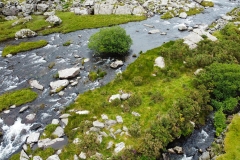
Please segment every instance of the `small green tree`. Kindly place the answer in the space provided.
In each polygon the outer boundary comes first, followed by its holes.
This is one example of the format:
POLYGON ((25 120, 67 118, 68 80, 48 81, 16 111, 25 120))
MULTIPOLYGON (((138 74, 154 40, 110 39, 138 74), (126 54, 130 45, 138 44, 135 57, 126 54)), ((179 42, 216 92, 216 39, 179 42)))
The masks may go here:
POLYGON ((123 55, 127 54, 127 53, 129 49, 132 44, 132 40, 129 35, 127 35, 125 30, 122 28, 118 26, 108 28, 100 29, 100 31, 92 35, 89 40, 88 47, 98 54, 116 54, 123 55))

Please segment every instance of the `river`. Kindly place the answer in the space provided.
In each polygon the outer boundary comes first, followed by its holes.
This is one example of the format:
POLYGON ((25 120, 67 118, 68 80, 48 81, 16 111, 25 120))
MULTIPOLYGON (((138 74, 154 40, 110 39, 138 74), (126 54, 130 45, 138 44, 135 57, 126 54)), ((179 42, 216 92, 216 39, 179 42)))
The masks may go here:
MULTIPOLYGON (((224 0, 214 1, 215 5, 213 8, 207 8, 203 13, 193 16, 188 17, 187 19, 173 18, 169 20, 161 20, 159 14, 140 22, 132 22, 121 25, 131 37, 133 41, 131 48, 131 52, 124 60, 124 66, 117 70, 111 69, 108 65, 114 60, 110 58, 102 59, 92 56, 91 52, 87 47, 88 40, 91 35, 100 29, 87 29, 73 32, 66 34, 62 34, 56 33, 45 36, 38 36, 30 39, 12 40, 0 44, 0 54, 5 45, 28 41, 34 41, 44 39, 50 43, 45 47, 21 53, 9 58, 4 58, 0 57, 0 94, 13 90, 22 88, 29 87, 28 81, 32 79, 38 80, 44 87, 43 91, 34 90, 38 93, 38 98, 34 101, 26 105, 30 106, 28 110, 20 114, 19 111, 24 105, 14 109, 10 109, 9 113, 0 112, 0 132, 2 131, 4 135, 0 139, 0 160, 8 159, 12 154, 20 150, 27 136, 32 132, 42 132, 44 126, 50 123, 53 118, 58 118, 62 109, 74 101, 78 94, 91 89, 104 85, 113 79, 117 73, 122 71, 136 59, 130 55, 135 54, 139 55, 140 50, 144 52, 148 50, 159 46, 166 42, 184 37, 190 33, 186 31, 182 32, 178 31, 178 25, 184 23, 190 26, 198 25, 205 26, 210 24, 224 14, 229 11, 238 4, 224 0), (69 87, 64 90, 65 94, 61 97, 56 94, 50 95, 50 82, 55 80, 53 77, 59 70, 72 67, 81 64, 82 60, 73 56, 77 55, 84 59, 89 58, 89 61, 84 64, 84 68, 80 73, 81 78, 77 86, 73 87, 69 87), (88 73, 95 67, 99 67, 106 71, 107 75, 101 80, 90 82, 88 79, 88 73), (154 29, 158 29, 162 32, 166 32, 168 35, 152 34, 147 34, 150 29, 143 24, 153 25, 154 29), (26 116, 34 112, 37 115, 33 121, 27 121, 26 116), (70 39, 72 43, 70 46, 63 46, 62 44, 70 39), (50 62, 55 62, 53 69, 49 69, 48 66, 50 62)), ((209 137, 209 133, 203 129, 205 135, 209 137)))

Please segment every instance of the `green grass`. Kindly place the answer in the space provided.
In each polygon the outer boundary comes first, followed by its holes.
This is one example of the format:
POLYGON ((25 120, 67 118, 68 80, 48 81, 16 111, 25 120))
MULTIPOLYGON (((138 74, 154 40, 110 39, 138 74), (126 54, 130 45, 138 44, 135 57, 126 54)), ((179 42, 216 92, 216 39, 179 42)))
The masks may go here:
POLYGON ((15 21, 6 21, 0 22, 0 41, 3 41, 8 39, 12 39, 15 37, 15 33, 21 29, 26 28, 30 29, 37 32, 39 36, 40 35, 44 35, 58 32, 61 33, 66 33, 78 30, 92 28, 97 28, 111 26, 129 22, 134 21, 139 21, 144 20, 147 18, 145 16, 123 15, 86 15, 82 16, 73 14, 75 13, 69 12, 58 12, 55 14, 61 18, 63 22, 58 26, 52 26, 49 28, 50 24, 46 22, 45 21, 45 17, 41 15, 32 15, 33 20, 29 21, 29 22, 12 27, 12 23, 15 21))
POLYGON ((175 17, 175 15, 173 11, 169 11, 165 13, 161 16, 161 19, 170 19, 174 17, 175 17))
POLYGON ((1 95, 0 96, 0 111, 5 110, 3 109, 7 109, 11 106, 14 105, 19 106, 26 103, 30 102, 36 99, 37 97, 37 93, 32 91, 33 90, 29 89, 25 88, 26 89, 22 89, 11 92, 5 93, 1 95))
POLYGON ((41 139, 50 138, 53 139, 58 137, 54 135, 52 135, 52 134, 59 125, 54 124, 50 124, 46 126, 44 131, 40 138, 41 139))
POLYGON ((190 8, 189 11, 186 12, 188 16, 195 15, 200 13, 205 9, 201 8, 190 8))
POLYGON ((69 40, 64 43, 63 42, 63 46, 69 46, 72 42, 69 40))
POLYGON ((207 7, 214 7, 214 3, 211 1, 202 1, 201 4, 202 6, 207 7))
MULTIPOLYGON (((187 14, 189 16, 198 14, 202 12, 203 10, 203 8, 190 8, 189 11, 186 12, 187 14)), ((161 16, 161 19, 170 19, 176 16, 173 11, 169 11, 165 13, 161 16)), ((179 10, 178 14, 182 13, 180 12, 185 12, 182 8, 181 10, 179 10)))
POLYGON ((224 149, 226 153, 222 155, 218 156, 216 160, 239 160, 240 158, 240 124, 240 115, 238 114, 234 116, 231 123, 228 128, 228 132, 227 130, 226 135, 224 142, 224 149))
POLYGON ((47 45, 48 43, 47 41, 43 40, 38 40, 40 41, 28 42, 21 42, 20 44, 16 45, 9 45, 4 48, 2 54, 3 57, 5 57, 9 54, 15 55, 16 54, 20 52, 28 51, 31 50, 43 47, 47 45))

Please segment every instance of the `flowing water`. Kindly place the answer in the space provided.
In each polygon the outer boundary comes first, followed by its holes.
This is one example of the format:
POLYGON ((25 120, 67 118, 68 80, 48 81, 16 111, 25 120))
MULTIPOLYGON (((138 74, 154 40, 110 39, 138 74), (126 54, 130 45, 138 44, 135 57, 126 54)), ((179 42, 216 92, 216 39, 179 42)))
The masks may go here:
MULTIPOLYGON (((66 34, 61 34, 57 33, 45 36, 40 36, 29 39, 15 40, 4 42, 0 44, 0 54, 5 46, 11 44, 15 44, 26 41, 34 41, 42 39, 46 40, 50 43, 45 47, 21 53, 9 58, 4 58, 0 57, 0 94, 20 88, 29 87, 29 80, 36 79, 45 87, 43 91, 34 90, 38 93, 38 97, 35 101, 28 103, 29 109, 22 113, 18 112, 24 105, 14 109, 10 109, 9 113, 0 112, 0 131, 3 135, 0 139, 0 160, 8 159, 14 153, 20 149, 26 138, 32 132, 42 132, 44 126, 50 123, 52 119, 59 117, 60 111, 66 106, 73 102, 77 95, 84 92, 106 84, 114 78, 117 72, 120 72, 126 68, 128 64, 132 63, 135 59, 130 55, 137 54, 141 51, 145 52, 150 49, 157 47, 168 41, 182 38, 190 33, 186 32, 181 32, 177 30, 178 25, 184 23, 190 26, 201 24, 204 27, 219 18, 221 14, 225 14, 238 4, 223 0, 214 1, 215 5, 214 8, 208 8, 202 13, 195 16, 191 16, 186 19, 175 18, 168 20, 160 20, 159 14, 140 22, 133 22, 121 25, 131 37, 133 41, 131 48, 131 52, 124 60, 124 66, 117 70, 112 69, 108 66, 113 60, 113 58, 102 59, 97 57, 92 56, 91 52, 87 47, 88 40, 91 35, 100 29, 87 29, 66 34), (50 82, 55 80, 53 77, 59 70, 72 67, 77 65, 82 67, 82 59, 87 59, 88 57, 89 61, 83 64, 84 68, 80 73, 81 78, 77 86, 72 87, 68 87, 64 90, 65 94, 61 97, 56 94, 50 95, 50 82), (90 71, 97 67, 104 69, 108 74, 102 79, 91 83, 88 79, 89 70, 90 71), (154 28, 145 27, 144 24, 153 25, 155 28, 167 33, 167 35, 153 34, 148 34, 148 31, 154 28), (26 116, 32 113, 36 113, 35 118, 31 121, 26 120, 26 116), (63 46, 62 44, 70 39, 72 43, 70 46, 63 46), (56 63, 53 69, 49 69, 48 65, 52 62, 56 63), (82 58, 75 58, 74 55, 80 56, 82 58)), ((207 131, 203 130, 202 135, 210 135, 207 131)))

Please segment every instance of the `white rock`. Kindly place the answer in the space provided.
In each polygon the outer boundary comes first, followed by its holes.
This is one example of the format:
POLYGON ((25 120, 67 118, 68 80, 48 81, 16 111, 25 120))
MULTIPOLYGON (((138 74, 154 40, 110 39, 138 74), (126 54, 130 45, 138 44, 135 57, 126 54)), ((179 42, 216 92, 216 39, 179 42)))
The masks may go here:
POLYGON ((97 135, 97 143, 98 141, 101 145, 102 141, 102 135, 97 135))
POLYGON ((55 124, 55 125, 59 124, 59 120, 57 119, 53 119, 51 123, 51 124, 55 124))
POLYGON ((16 105, 12 105, 11 107, 10 105, 10 109, 12 109, 16 108, 16 105))
POLYGON ((9 58, 13 56, 12 54, 7 54, 6 57, 9 58))
POLYGON ((154 28, 154 26, 153 25, 143 24, 145 26, 150 28, 154 28))
POLYGON ((102 114, 101 117, 103 120, 107 120, 108 118, 108 116, 104 114, 102 114))
POLYGON ((59 77, 59 78, 64 79, 76 77, 80 72, 80 68, 69 68, 67 69, 66 69, 58 71, 59 77))
POLYGON ((37 80, 30 80, 29 83, 31 86, 31 87, 41 90, 45 89, 44 88, 42 85, 41 86, 37 80))
POLYGON ((37 36, 37 33, 33 31, 32 31, 29 29, 21 29, 21 30, 16 32, 15 34, 15 38, 25 38, 30 37, 28 38, 32 37, 37 36))
POLYGON ((61 119, 61 120, 65 127, 68 123, 68 118, 65 118, 61 119))
POLYGON ((60 91, 58 94, 60 96, 62 96, 66 93, 64 91, 60 91))
POLYGON ((108 137, 107 133, 103 131, 104 132, 98 132, 104 137, 108 137))
POLYGON ((29 107, 30 106, 25 106, 21 108, 19 112, 20 113, 21 113, 28 109, 29 107))
POLYGON ((132 111, 132 115, 133 115, 137 117, 141 116, 140 115, 139 113, 132 111))
POLYGON ((181 12, 179 16, 181 18, 186 19, 187 17, 187 13, 185 12, 181 12))
POLYGON ((78 156, 75 154, 74 156, 74 160, 79 160, 78 156))
POLYGON ((221 18, 225 20, 230 21, 232 20, 232 16, 222 15, 221 18))
POLYGON ((82 152, 81 152, 79 156, 81 159, 86 159, 86 153, 82 152))
POLYGON ((59 117, 60 119, 67 118, 72 115, 68 114, 63 114, 59 117))
POLYGON ((59 155, 62 153, 62 149, 58 149, 60 150, 57 150, 56 154, 59 155))
POLYGON ((26 119, 30 121, 34 119, 36 115, 37 114, 33 113, 28 115, 27 114, 26 119))
POLYGON ((6 114, 10 113, 10 110, 4 110, 5 115, 6 114))
POLYGON ((127 100, 130 96, 130 94, 126 93, 124 93, 120 95, 120 99, 123 100, 127 100))
POLYGON ((200 68, 198 69, 194 72, 194 75, 197 75, 204 69, 200 68))
POLYGON ((51 11, 53 12, 46 12, 42 15, 47 16, 51 16, 55 15, 55 11, 51 11))
POLYGON ((109 119, 111 120, 106 120, 105 123, 105 125, 110 127, 111 126, 115 125, 117 122, 118 121, 113 120, 109 119))
POLYGON ((159 29, 156 29, 148 31, 148 34, 155 34, 160 32, 160 30, 159 29))
POLYGON ((29 157, 23 149, 20 154, 20 160, 28 160, 29 158, 29 157))
POLYGON ((178 26, 178 30, 182 31, 187 30, 187 26, 185 24, 181 24, 178 26))
POLYGON ((56 15, 52 15, 50 16, 45 20, 48 22, 54 25, 58 25, 62 23, 62 20, 58 17, 56 15))
POLYGON ((122 130, 126 132, 128 132, 128 128, 125 126, 123 126, 122 130))
POLYGON ((50 86, 52 90, 50 91, 53 92, 57 92, 59 88, 60 89, 66 87, 69 83, 69 81, 67 80, 56 80, 58 81, 50 82, 50 86))
POLYGON ((104 123, 98 121, 94 121, 93 124, 94 127, 100 128, 104 128, 104 123))
POLYGON ((64 138, 57 138, 52 140, 48 138, 47 139, 43 139, 38 141, 38 147, 41 148, 47 148, 51 146, 56 143, 64 141, 64 138))
POLYGON ((65 135, 64 130, 62 127, 58 126, 52 134, 58 136, 59 138, 65 135))
POLYGON ((109 99, 109 102, 111 102, 116 99, 120 99, 121 98, 120 94, 114 94, 116 95, 112 95, 109 99))
POLYGON ((113 148, 112 147, 114 143, 111 141, 108 143, 107 149, 113 148))
POLYGON ((56 155, 53 155, 47 158, 46 160, 60 160, 59 156, 55 154, 56 155))
POLYGON ((36 133, 34 132, 32 133, 31 133, 27 139, 27 142, 25 143, 29 144, 34 143, 38 141, 40 136, 40 133, 36 133))
POLYGON ((85 115, 89 114, 90 112, 88 110, 84 110, 82 111, 77 111, 76 114, 85 115))
POLYGON ((84 63, 88 62, 90 59, 88 58, 84 58, 84 63))
POLYGON ((125 143, 123 142, 121 142, 117 144, 116 143, 114 151, 115 153, 119 153, 121 151, 125 148, 125 143))
POLYGON ((34 155, 33 160, 41 160, 43 159, 39 156, 35 156, 34 155))
POLYGON ((157 57, 155 60, 155 62, 154 66, 161 67, 159 68, 164 68, 165 66, 164 58, 160 56, 161 57, 157 57))
POLYGON ((73 141, 74 144, 78 144, 80 141, 80 139, 79 138, 75 138, 73 141))
POLYGON ((117 61, 111 63, 110 66, 110 67, 115 69, 116 68, 123 65, 123 61, 119 60, 115 60, 117 61))
POLYGON ((118 123, 123 123, 123 120, 121 116, 116 116, 116 119, 118 123))

